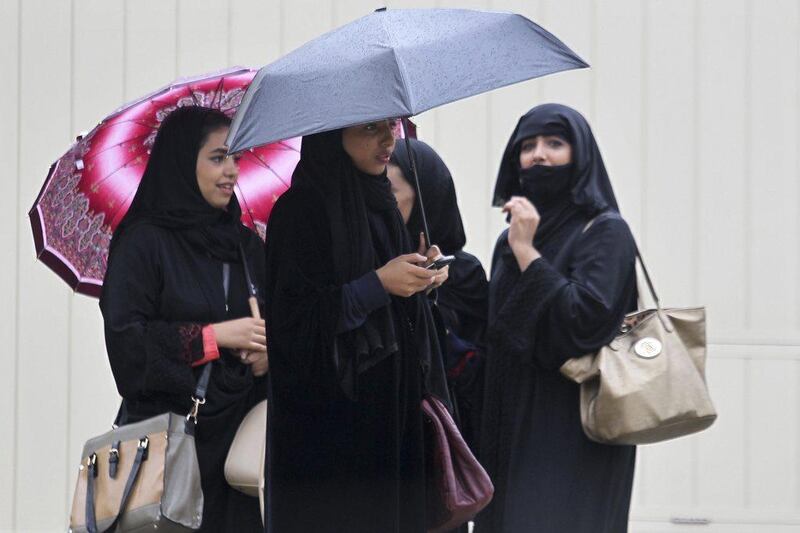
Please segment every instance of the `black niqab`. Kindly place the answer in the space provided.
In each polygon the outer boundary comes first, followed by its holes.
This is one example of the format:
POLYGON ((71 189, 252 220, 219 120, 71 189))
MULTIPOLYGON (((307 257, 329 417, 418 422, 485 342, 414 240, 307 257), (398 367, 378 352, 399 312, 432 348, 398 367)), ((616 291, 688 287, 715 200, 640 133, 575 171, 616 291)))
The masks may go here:
POLYGON ((532 198, 528 198, 539 209, 542 219, 533 243, 538 247, 546 246, 552 238, 559 234, 565 225, 572 226, 571 222, 588 220, 597 214, 608 209, 619 211, 608 175, 591 129, 585 118, 575 110, 560 104, 543 104, 532 109, 522 116, 510 138, 503 155, 495 187, 493 206, 501 206, 513 196, 524 194, 520 178, 519 154, 522 141, 538 135, 556 135, 564 138, 572 146, 572 164, 571 187, 568 195, 544 205, 532 198))
POLYGON ((218 209, 210 205, 203 197, 197 181, 196 166, 206 124, 210 120, 219 120, 220 111, 197 106, 186 106, 175 110, 166 117, 159 128, 145 171, 129 209, 115 231, 111 245, 111 251, 126 229, 144 222, 180 232, 188 242, 213 257, 227 262, 239 262, 238 247, 243 229, 240 222, 241 210, 235 195, 231 199, 226 209, 218 209))

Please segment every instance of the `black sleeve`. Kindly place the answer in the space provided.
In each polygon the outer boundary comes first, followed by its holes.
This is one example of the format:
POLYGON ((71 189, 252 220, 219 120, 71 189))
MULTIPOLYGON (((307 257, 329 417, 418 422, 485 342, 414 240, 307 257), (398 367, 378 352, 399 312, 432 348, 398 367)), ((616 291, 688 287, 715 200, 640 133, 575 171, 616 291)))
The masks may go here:
MULTIPOLYGON (((546 259, 538 258, 531 263, 526 270, 522 272, 489 326, 489 337, 497 352, 510 355, 515 353, 526 360, 536 352, 537 329, 548 307, 559 292, 568 284, 567 280, 550 265, 546 259)), ((505 259, 495 258, 499 261, 505 259)))
POLYGON ((590 228, 581 238, 576 247, 576 252, 570 266, 569 278, 554 299, 539 329, 540 343, 537 352, 539 363, 548 368, 559 368, 567 359, 592 353, 612 340, 617 333, 631 302, 635 300, 635 242, 626 223, 621 218, 611 218, 599 222, 590 228))
POLYGON ((621 218, 610 218, 597 222, 579 238, 566 276, 562 275, 544 258, 537 259, 522 273, 509 297, 504 303, 493 326, 493 338, 510 350, 531 355, 539 367, 557 370, 567 359, 596 351, 614 337, 625 315, 631 298, 635 298, 635 244, 627 225, 621 218))
POLYGON ((370 313, 390 303, 390 297, 383 287, 375 271, 371 271, 361 277, 346 284, 342 287, 342 306, 339 323, 337 329, 337 334, 356 329, 364 323, 370 313))
POLYGON ((106 346, 111 368, 120 394, 125 398, 134 399, 155 394, 191 394, 195 382, 190 364, 203 358, 202 324, 163 321, 158 318, 158 306, 162 284, 158 229, 143 227, 131 228, 116 246, 105 277, 100 305, 103 317, 106 346))

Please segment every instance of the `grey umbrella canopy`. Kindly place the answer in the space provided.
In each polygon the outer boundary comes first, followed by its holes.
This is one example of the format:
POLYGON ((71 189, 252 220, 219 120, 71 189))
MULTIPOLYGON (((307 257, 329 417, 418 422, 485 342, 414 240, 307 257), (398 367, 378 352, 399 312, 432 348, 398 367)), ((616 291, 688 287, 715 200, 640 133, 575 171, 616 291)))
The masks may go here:
POLYGON ((319 37, 261 69, 253 80, 235 116, 227 142, 233 152, 285 139, 387 118, 413 116, 440 105, 518 82, 565 70, 589 67, 586 63, 554 36, 528 19, 518 14, 455 9, 400 9, 374 12, 319 37))

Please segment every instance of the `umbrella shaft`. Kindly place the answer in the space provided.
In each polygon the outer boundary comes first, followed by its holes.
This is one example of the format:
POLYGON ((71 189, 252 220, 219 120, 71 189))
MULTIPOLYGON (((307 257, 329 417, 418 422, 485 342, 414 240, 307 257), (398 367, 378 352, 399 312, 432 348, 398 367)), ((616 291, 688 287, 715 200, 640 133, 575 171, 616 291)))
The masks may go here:
POLYGON ((427 219, 425 212, 423 199, 419 181, 415 158, 410 144, 408 118, 404 117, 400 120, 402 120, 404 134, 404 138, 411 168, 416 192, 416 200, 419 204, 423 227, 425 245, 426 249, 431 247, 431 242, 427 219))

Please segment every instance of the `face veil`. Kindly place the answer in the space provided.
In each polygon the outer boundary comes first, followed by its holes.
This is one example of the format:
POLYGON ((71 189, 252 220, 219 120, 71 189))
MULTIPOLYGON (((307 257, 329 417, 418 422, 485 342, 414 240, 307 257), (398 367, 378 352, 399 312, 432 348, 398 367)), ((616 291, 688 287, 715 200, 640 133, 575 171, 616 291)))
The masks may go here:
POLYGON ((570 181, 570 187, 564 187, 558 198, 551 198, 546 210, 542 214, 542 221, 536 237, 537 242, 545 241, 570 218, 590 218, 605 210, 618 211, 618 206, 603 160, 591 129, 585 118, 572 108, 558 104, 543 104, 532 109, 520 118, 505 148, 495 186, 493 205, 501 206, 513 196, 524 195, 522 176, 532 173, 540 173, 541 169, 522 171, 518 160, 522 140, 539 135, 559 135, 569 142, 572 148, 572 159, 568 176, 562 176, 570 181))

